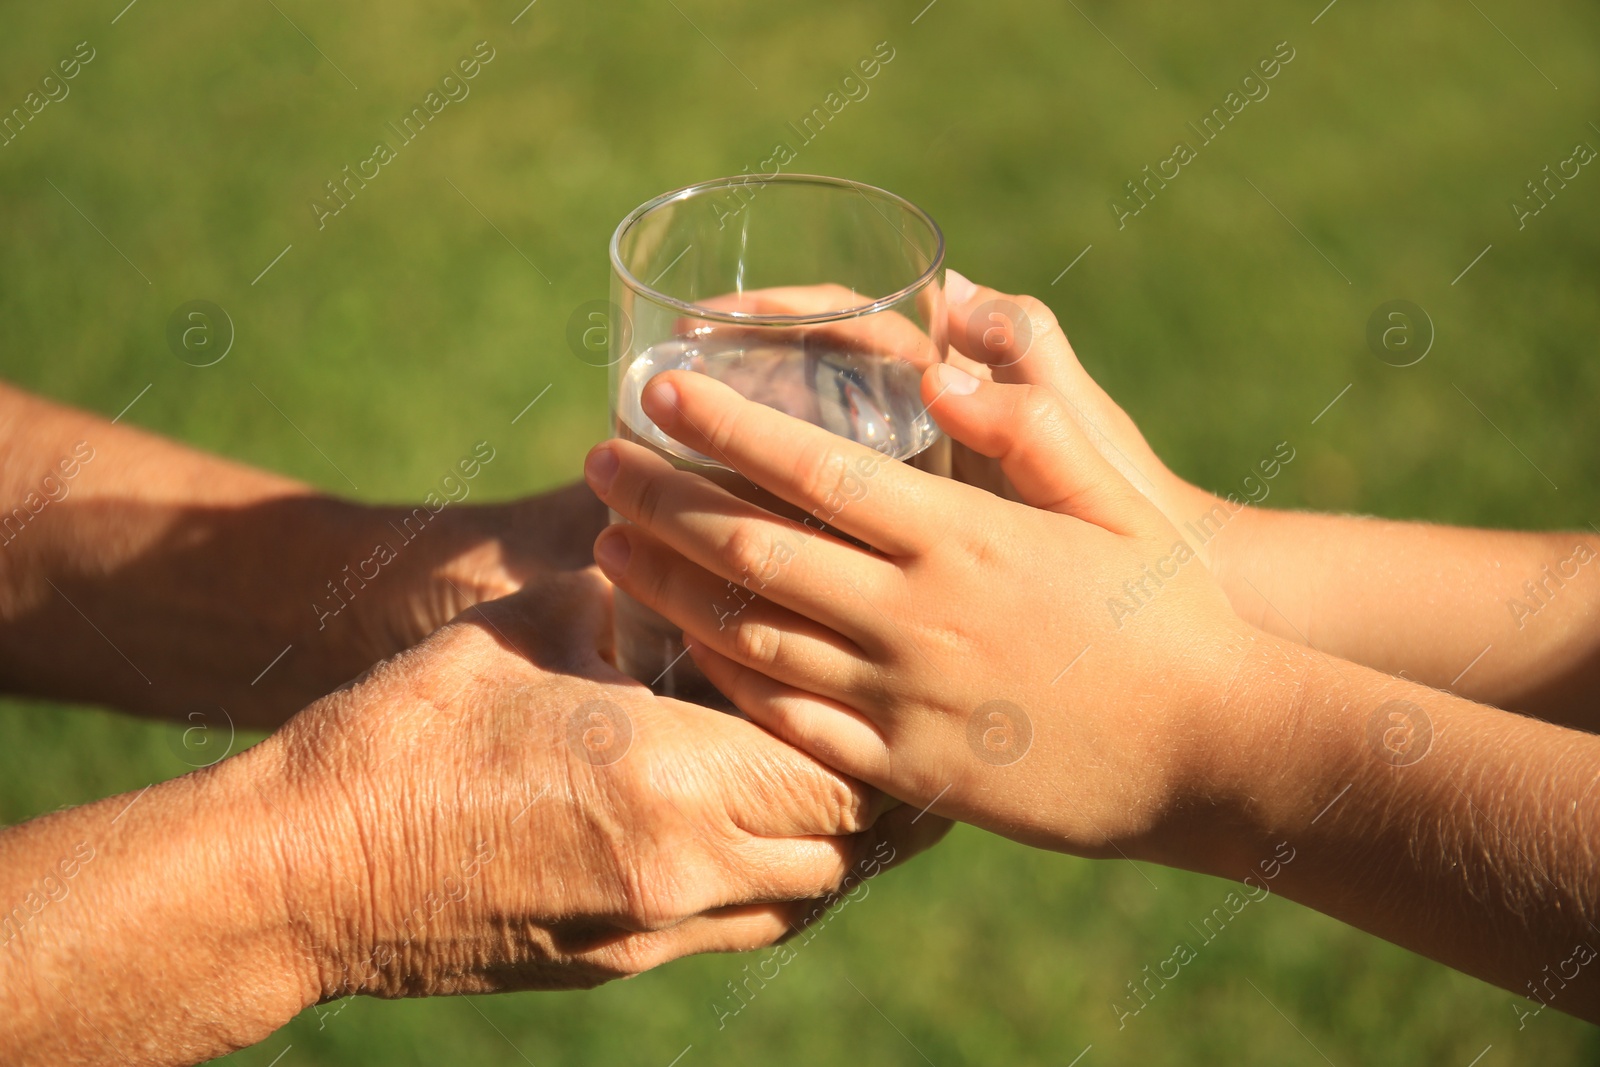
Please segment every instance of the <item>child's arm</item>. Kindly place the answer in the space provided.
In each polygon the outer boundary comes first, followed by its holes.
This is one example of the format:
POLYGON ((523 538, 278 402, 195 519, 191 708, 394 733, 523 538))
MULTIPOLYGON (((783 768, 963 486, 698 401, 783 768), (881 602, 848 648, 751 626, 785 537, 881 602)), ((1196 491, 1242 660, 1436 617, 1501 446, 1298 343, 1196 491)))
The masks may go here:
POLYGON ((1216 540, 1216 573, 1238 613, 1264 630, 1362 664, 1490 704, 1592 732, 1600 725, 1600 540, 1588 533, 1531 533, 1459 528, 1358 517, 1247 508, 1216 540))
POLYGON ((590 456, 590 483, 610 506, 639 525, 611 527, 596 544, 597 561, 623 590, 685 627, 704 672, 753 719, 820 759, 908 801, 1031 844, 1094 856, 1125 855, 1245 880, 1247 893, 1274 890, 1474 975, 1579 1015, 1600 1021, 1600 965, 1593 965, 1600 867, 1592 848, 1599 816, 1600 739, 1491 709, 1336 659, 1246 626, 1170 524, 1093 450, 1053 391, 981 382, 939 366, 922 383, 931 411, 949 434, 999 461, 1027 506, 919 472, 742 398, 701 375, 666 374, 644 392, 645 410, 668 434, 726 461, 761 486, 876 550, 871 552, 756 508, 634 445, 609 441, 590 456))
MULTIPOLYGON (((994 366, 995 381, 1042 385, 1058 392, 1093 445, 1155 504, 1210 567, 1239 615, 1267 632, 1355 662, 1494 705, 1593 731, 1600 724, 1600 550, 1600 538, 1586 533, 1529 533, 1456 528, 1342 515, 1291 512, 1248 506, 1238 493, 1231 502, 1184 482, 1164 466, 1131 420, 1085 372, 1048 307, 1033 298, 1001 294, 950 275, 950 342, 969 357, 994 366)), ((1295 441, 1289 440, 1252 472, 1249 492, 1259 493, 1268 476, 1294 478, 1295 441)))

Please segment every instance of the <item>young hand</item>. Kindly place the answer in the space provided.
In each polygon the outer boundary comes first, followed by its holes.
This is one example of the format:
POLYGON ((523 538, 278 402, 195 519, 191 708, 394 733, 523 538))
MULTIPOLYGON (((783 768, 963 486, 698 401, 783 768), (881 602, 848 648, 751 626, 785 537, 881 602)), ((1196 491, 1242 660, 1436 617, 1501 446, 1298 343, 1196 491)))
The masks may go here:
POLYGON ((802 523, 770 514, 630 443, 611 440, 591 452, 586 475, 599 497, 636 525, 613 525, 596 542, 596 560, 621 589, 684 628, 698 665, 751 718, 824 762, 914 804, 1031 843, 1083 853, 1156 852, 1177 808, 1205 789, 1205 755, 1231 649, 1248 640, 1246 629, 1174 528, 1091 447, 1057 392, 1043 386, 983 382, 953 367, 935 366, 923 377, 923 399, 947 434, 999 462, 1024 504, 918 471, 742 397, 714 380, 690 373, 664 373, 643 392, 644 409, 666 433, 736 469, 757 485, 815 518, 802 523), (819 529, 824 521, 860 546, 819 529))
MULTIPOLYGON (((984 379, 1009 384, 1034 385, 1054 392, 1095 450, 1161 511, 1168 521, 1179 527, 1208 515, 1222 503, 1218 497, 1183 480, 1166 467, 1147 442, 1136 424, 1084 369, 1051 309, 1034 296, 1008 294, 972 283, 960 274, 949 270, 947 282, 949 361, 984 379)), ((970 458, 956 473, 963 480, 1016 499, 994 464, 973 463, 970 458)), ((1212 565, 1207 545, 1190 542, 1207 566, 1212 565)))
MULTIPOLYGON (((1250 509, 1229 520, 1215 567, 1235 605, 1271 604, 1246 615, 1261 631, 1229 615, 1196 562, 1167 562, 1115 592, 1116 570, 1178 535, 1087 451, 1078 419, 1102 456, 1122 454, 1149 476, 1143 491, 1170 519, 1206 515, 1223 503, 1173 478, 1075 363, 1045 309, 1016 300, 1006 323, 1047 323, 1020 360, 992 359, 991 384, 976 388, 935 367, 923 384, 934 414, 953 437, 998 460, 1021 498, 1058 514, 1013 508, 968 487, 932 480, 736 399, 711 382, 667 377, 644 401, 663 429, 708 451, 803 509, 876 549, 868 551, 756 513, 631 448, 608 444, 592 454, 589 477, 611 505, 645 526, 612 528, 596 543, 600 561, 623 587, 688 627, 705 671, 756 720, 904 798, 1024 839, 1104 856, 1110 850, 1252 883, 1539 1002, 1519 1012, 1523 1023, 1548 1005, 1594 1021, 1600 980, 1569 970, 1586 958, 1597 911, 1593 848, 1597 739, 1441 692, 1466 684, 1564 714, 1593 707, 1594 584, 1573 579, 1573 563, 1595 557, 1586 537, 1493 532, 1250 509), (1505 598, 1524 583, 1562 592, 1531 621, 1503 619, 1505 598), (1333 656, 1425 678, 1422 686, 1333 656), (978 697, 1012 701, 963 717, 978 697)), ((984 295, 951 287, 951 337, 970 354, 989 351, 962 323, 979 323, 1004 355, 1008 328, 987 318, 984 295)))
MULTIPOLYGON (((1226 496, 1190 485, 1161 462, 1130 418, 1083 369, 1050 309, 1035 298, 1002 294, 948 272, 950 362, 963 352, 972 359, 962 365, 996 381, 1039 385, 1056 391, 1094 447, 1175 525, 1226 594, 1236 614, 1262 633, 1479 701, 1593 732, 1600 731, 1600 712, 1591 696, 1600 685, 1600 636, 1592 621, 1600 611, 1600 586, 1586 562, 1600 558, 1600 544, 1589 531, 1549 532, 1499 531, 1265 507, 1276 479, 1297 456, 1296 441, 1263 439, 1226 496)), ((973 467, 957 448, 954 463, 960 479, 1011 496, 996 471, 973 467)), ((1311 477, 1297 466, 1287 482, 1311 477)))

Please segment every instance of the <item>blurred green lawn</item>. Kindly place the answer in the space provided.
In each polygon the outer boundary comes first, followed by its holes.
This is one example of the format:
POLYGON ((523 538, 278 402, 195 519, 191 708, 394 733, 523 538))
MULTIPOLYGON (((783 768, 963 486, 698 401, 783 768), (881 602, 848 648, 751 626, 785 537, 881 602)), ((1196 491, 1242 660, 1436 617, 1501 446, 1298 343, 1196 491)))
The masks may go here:
MULTIPOLYGON (((744 5, 718 0, 585 5, 566 0, 400 4, 101 2, 9 7, 0 18, 0 108, 10 109, 82 39, 97 55, 0 157, 0 369, 8 380, 112 416, 149 385, 127 420, 364 499, 415 499, 475 439, 501 448, 477 491, 506 498, 574 479, 584 450, 604 432, 604 374, 573 357, 564 334, 574 308, 607 293, 606 239, 626 210, 659 191, 754 165, 881 40, 896 57, 791 166, 879 183, 922 204, 946 227, 951 263, 984 283, 1048 298, 1089 366, 1182 475, 1226 491, 1281 439, 1298 450, 1269 503, 1531 528, 1586 525, 1600 461, 1599 382, 1600 168, 1587 167, 1520 231, 1508 202, 1582 140, 1600 147, 1600 10, 1575 0, 1529 9, 1500 0, 1264 5, 1223 2, 1141 11, 1089 0, 1052 10, 1015 0, 744 5), (497 51, 471 88, 319 232, 309 203, 483 39, 497 51), (1297 54, 1256 101, 1120 231, 1107 204, 1147 164, 1154 165, 1281 40, 1297 54), (198 370, 168 352, 164 325, 178 304, 203 297, 228 309, 238 340, 221 364, 198 370), (1422 304, 1438 334, 1422 363, 1395 369, 1367 351, 1367 317, 1395 297, 1422 304), (259 387, 350 477, 351 486, 256 392, 259 387), (515 426, 509 421, 547 385, 550 393, 515 426)), ((1517 1030, 1513 998, 1276 898, 1250 907, 1123 1031, 1107 1005, 1226 895, 1225 883, 1168 870, 1039 854, 964 828, 937 851, 875 883, 721 1032, 709 1006, 747 960, 702 957, 593 992, 410 1003, 352 1001, 323 1019, 312 1013, 233 1061, 243 1064, 604 1064, 733 1063, 1016 1064, 1098 1064, 1469 1063, 1583 1063, 1600 1057, 1597 1032, 1550 1011, 1517 1030)), ((181 772, 167 744, 176 731, 102 711, 0 703, 0 819, 10 822, 181 772)))

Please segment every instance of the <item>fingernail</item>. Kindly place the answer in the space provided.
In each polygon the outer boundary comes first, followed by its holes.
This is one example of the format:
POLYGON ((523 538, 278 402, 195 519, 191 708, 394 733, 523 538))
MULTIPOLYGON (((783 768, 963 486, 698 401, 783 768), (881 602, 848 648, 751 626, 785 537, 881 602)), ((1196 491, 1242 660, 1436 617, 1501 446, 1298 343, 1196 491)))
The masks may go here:
POLYGON ((966 396, 975 393, 981 384, 979 379, 954 366, 942 365, 939 372, 941 381, 941 392, 962 396, 966 396))
POLYGON ((614 581, 622 574, 631 555, 631 546, 626 535, 614 528, 603 532, 597 540, 594 549, 594 559, 604 574, 614 581))
POLYGON ((590 485, 598 495, 604 496, 609 490, 619 468, 619 461, 614 449, 602 445, 591 451, 585 463, 585 476, 590 485))
POLYGON ((671 382, 662 380, 658 377, 648 382, 643 392, 642 403, 646 413, 659 426, 664 421, 670 420, 675 416, 679 406, 679 392, 671 382))
POLYGON ((952 305, 963 304, 972 298, 977 292, 977 286, 963 275, 952 269, 947 269, 946 274, 945 291, 947 303, 952 305))

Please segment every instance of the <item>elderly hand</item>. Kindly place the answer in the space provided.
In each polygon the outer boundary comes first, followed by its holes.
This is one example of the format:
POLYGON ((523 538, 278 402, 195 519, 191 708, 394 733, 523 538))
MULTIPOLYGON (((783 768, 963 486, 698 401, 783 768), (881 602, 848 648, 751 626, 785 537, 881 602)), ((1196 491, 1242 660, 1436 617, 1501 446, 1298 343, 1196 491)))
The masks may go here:
POLYGON ((750 950, 794 932, 851 877, 858 882, 930 845, 949 824, 887 800, 738 718, 657 697, 606 665, 594 645, 606 622, 604 582, 586 572, 540 580, 518 595, 477 606, 421 643, 308 707, 263 743, 192 775, 22 824, 0 834, 0 894, 23 901, 43 873, 60 889, 7 934, 0 960, 0 1057, 9 1062, 92 1063, 116 1050, 119 1063, 186 1064, 261 1040, 307 1005, 356 993, 390 997, 597 985, 693 952, 750 950))
POLYGON ((293 843, 291 910, 302 918, 321 998, 360 992, 389 996, 594 985, 690 953, 750 949, 782 938, 850 873, 910 855, 944 832, 906 808, 880 815, 890 802, 735 717, 654 696, 613 671, 594 653, 593 636, 604 621, 593 573, 544 583, 538 590, 480 606, 354 684, 307 708, 272 739, 291 778, 283 802, 293 843))

